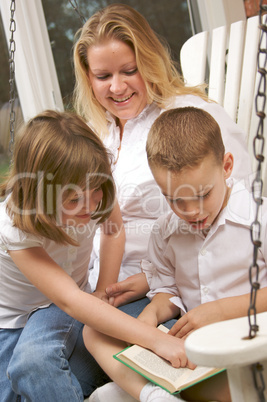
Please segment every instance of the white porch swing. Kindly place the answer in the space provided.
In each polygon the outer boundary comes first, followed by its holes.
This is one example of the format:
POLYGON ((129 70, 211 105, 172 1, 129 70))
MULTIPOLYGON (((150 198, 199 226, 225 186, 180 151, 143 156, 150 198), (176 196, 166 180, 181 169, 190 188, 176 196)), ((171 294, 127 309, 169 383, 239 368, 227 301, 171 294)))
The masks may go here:
MULTIPOLYGON (((263 122, 265 115, 266 98, 267 36, 267 14, 264 23, 262 0, 260 18, 254 17, 247 22, 247 34, 245 42, 245 22, 232 24, 228 57, 228 66, 225 84, 225 59, 226 27, 218 28, 212 35, 217 44, 212 43, 212 51, 210 71, 210 95, 227 109, 229 114, 248 132, 248 143, 251 151, 254 146, 255 162, 258 166, 253 188, 255 201, 260 209, 263 183, 262 172, 264 135, 263 122), (261 143, 259 155, 255 149, 257 140, 261 143), (256 113, 253 117, 253 100, 255 95, 256 99, 255 105, 256 113), (256 77, 256 58, 258 62, 258 77, 256 77), (260 36, 259 46, 256 48, 256 42, 260 36), (256 188, 261 190, 255 196, 256 188), (256 116, 261 120, 256 122, 256 116), (256 131, 256 137, 252 138, 256 131)), ((258 283, 251 280, 251 274, 250 279, 252 283, 251 294, 251 306, 248 306, 248 316, 236 319, 220 322, 202 327, 191 334, 186 340, 185 345, 187 354, 190 360, 198 365, 216 367, 226 367, 232 402, 263 402, 267 400, 267 312, 256 314, 255 302, 258 283), (254 324, 251 323, 252 312, 254 316, 254 324), (250 330, 248 335, 248 318, 250 330)), ((189 39, 181 50, 181 64, 184 75, 188 83, 197 85, 204 81, 207 50, 207 33, 203 32, 189 39), (203 68, 198 70, 191 57, 201 57, 203 68)), ((257 250, 260 245, 260 223, 256 215, 254 223, 251 228, 252 239, 254 246, 254 260, 250 268, 257 275, 257 250), (257 238, 252 234, 255 228, 257 233, 257 238)))
MULTIPOLYGON (((195 331, 186 339, 186 349, 189 359, 195 363, 203 366, 226 367, 230 386, 232 402, 263 402, 267 400, 267 391, 265 385, 267 381, 267 312, 256 314, 255 307, 257 284, 252 283, 252 306, 248 307, 249 312, 250 336, 246 335, 248 331, 248 317, 244 317, 212 324, 195 331), (254 326, 250 322, 250 316, 251 308, 254 313, 254 326)), ((256 119, 252 115, 252 98, 254 94, 256 69, 252 70, 256 55, 254 46, 259 36, 259 30, 255 28, 255 19, 248 22, 246 43, 248 43, 243 56, 243 46, 240 54, 240 45, 244 38, 239 35, 239 42, 233 42, 239 51, 239 60, 237 64, 235 49, 228 53, 228 74, 230 78, 231 55, 235 56, 232 66, 235 71, 232 81, 224 83, 224 69, 218 69, 218 63, 215 70, 209 69, 212 73, 221 71, 222 86, 218 91, 216 87, 219 81, 218 75, 214 76, 210 75, 210 86, 213 98, 222 104, 224 90, 226 95, 236 89, 236 101, 233 106, 234 120, 238 109, 239 113, 243 110, 244 121, 250 128, 244 127, 250 134, 255 124, 249 124, 256 119), (246 69, 249 63, 249 70, 244 69, 241 88, 242 100, 245 104, 238 103, 240 88, 240 82, 242 63, 246 69), (253 37, 254 45, 250 44, 253 37), (248 85, 247 78, 251 78, 248 85)), ((201 84, 204 80, 207 49, 207 33, 202 33, 188 40, 181 52, 181 64, 184 75, 189 84, 201 84), (192 67, 200 66, 190 59, 192 55, 198 57, 202 54, 203 68, 196 72, 201 74, 196 77, 192 67), (201 37, 202 48, 199 43, 201 37)), ((267 55, 265 42, 265 55, 258 57, 259 68, 262 72, 262 79, 256 81, 259 85, 257 93, 264 97, 263 107, 258 113, 263 124, 258 126, 258 135, 262 138, 265 103, 266 99, 266 65, 267 55), (263 67, 260 68, 261 58, 263 59, 263 67)), ((262 30, 261 40, 267 36, 266 19, 264 24, 260 15, 262 30)), ((260 160, 256 181, 261 182, 262 159, 260 160)), ((223 42, 220 36, 221 44, 226 42, 226 27, 219 31, 223 33, 223 42)), ((221 48, 220 59, 224 66, 225 49, 221 48)), ((238 31, 245 33, 244 23, 238 25, 238 31)), ((255 239, 254 247, 259 247, 259 239, 255 239)), ((225 105, 229 106, 232 101, 224 100, 225 105)), ((212 60, 218 62, 218 53, 212 60)), ((252 262, 252 268, 256 267, 256 261, 252 262)), ((260 183, 260 199, 262 192, 262 187, 260 183)), ((212 48, 218 52, 218 46, 212 48)), ((242 125, 241 119, 237 122, 242 125)))

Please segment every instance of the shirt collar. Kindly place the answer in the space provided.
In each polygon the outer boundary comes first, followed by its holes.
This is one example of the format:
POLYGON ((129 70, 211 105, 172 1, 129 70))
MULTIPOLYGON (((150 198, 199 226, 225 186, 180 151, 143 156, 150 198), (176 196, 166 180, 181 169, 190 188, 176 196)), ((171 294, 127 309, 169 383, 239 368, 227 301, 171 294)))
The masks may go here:
POLYGON ((241 224, 245 226, 249 227, 255 218, 255 210, 256 206, 252 196, 250 192, 246 188, 242 182, 237 180, 233 178, 228 178, 227 183, 228 187, 232 188, 230 196, 227 205, 221 213, 218 219, 217 225, 224 224, 226 220, 235 223, 241 224))

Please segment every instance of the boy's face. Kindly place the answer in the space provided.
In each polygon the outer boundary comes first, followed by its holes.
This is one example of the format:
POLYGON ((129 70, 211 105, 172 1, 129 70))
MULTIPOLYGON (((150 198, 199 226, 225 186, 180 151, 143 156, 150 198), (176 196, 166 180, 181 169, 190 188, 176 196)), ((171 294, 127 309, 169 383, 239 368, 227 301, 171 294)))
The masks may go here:
POLYGON ((207 156, 198 166, 184 169, 178 173, 169 171, 165 168, 153 167, 152 172, 157 183, 170 206, 176 215, 190 224, 194 230, 200 231, 209 228, 213 223, 222 209, 226 206, 228 198, 230 194, 230 190, 226 185, 225 181, 231 174, 233 167, 233 156, 228 152, 224 157, 223 163, 219 164, 215 164, 215 159, 213 155, 207 156))

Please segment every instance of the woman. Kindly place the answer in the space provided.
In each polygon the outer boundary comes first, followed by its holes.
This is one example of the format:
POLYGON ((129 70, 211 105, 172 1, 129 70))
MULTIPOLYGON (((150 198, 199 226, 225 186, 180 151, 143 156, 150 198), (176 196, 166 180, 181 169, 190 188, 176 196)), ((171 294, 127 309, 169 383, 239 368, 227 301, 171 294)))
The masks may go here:
MULTIPOLYGON (((76 78, 75 99, 76 109, 100 135, 114 156, 113 172, 117 186, 118 197, 126 232, 126 245, 119 280, 122 280, 133 274, 140 272, 140 259, 145 258, 150 230, 155 219, 168 208, 153 178, 147 163, 145 148, 147 134, 154 120, 166 109, 187 106, 194 106, 205 110, 213 116, 220 126, 226 150, 232 149, 235 160, 235 170, 233 174, 238 178, 246 178, 250 172, 249 157, 245 142, 245 134, 229 117, 221 106, 208 100, 202 87, 186 87, 172 60, 167 46, 162 43, 143 16, 130 7, 122 4, 113 4, 96 13, 87 21, 82 29, 74 51, 74 61, 76 78)), ((95 241, 94 278, 98 276, 99 244, 95 241)), ((96 287, 101 289, 101 276, 96 287)))
MULTIPOLYGON (((77 111, 101 137, 113 156, 113 173, 117 188, 117 196, 121 210, 126 233, 126 243, 119 277, 120 281, 140 271, 140 260, 146 257, 149 234, 155 219, 168 210, 167 204, 152 176, 147 161, 145 146, 149 130, 155 120, 164 110, 175 107, 192 106, 204 109, 214 117, 220 127, 226 150, 233 153, 235 160, 234 176, 238 178, 246 178, 250 172, 250 163, 245 141, 245 134, 230 118, 221 106, 209 100, 202 87, 187 87, 175 67, 167 46, 162 43, 143 16, 130 7, 122 4, 112 4, 92 16, 85 24, 81 30, 74 49, 74 63, 76 79, 75 94, 75 106, 77 111)), ((95 278, 91 285, 101 292, 104 288, 105 271, 101 269, 98 279, 99 239, 96 235, 94 246, 95 257, 91 260, 92 270, 90 276, 95 278)), ((80 382, 85 373, 77 373, 77 367, 81 368, 81 361, 77 357, 84 346, 81 338, 69 362, 80 382)), ((135 303, 125 306, 126 313, 137 316, 142 310, 148 299, 143 299, 137 307, 135 303)), ((95 386, 94 379, 97 368, 89 363, 85 386, 95 386)), ((140 297, 144 296, 148 288, 136 286, 140 297)), ((85 394, 92 392, 87 388, 85 394)), ((131 292, 127 298, 128 302, 131 297, 131 292)), ((137 298, 135 293, 131 299, 137 298)))

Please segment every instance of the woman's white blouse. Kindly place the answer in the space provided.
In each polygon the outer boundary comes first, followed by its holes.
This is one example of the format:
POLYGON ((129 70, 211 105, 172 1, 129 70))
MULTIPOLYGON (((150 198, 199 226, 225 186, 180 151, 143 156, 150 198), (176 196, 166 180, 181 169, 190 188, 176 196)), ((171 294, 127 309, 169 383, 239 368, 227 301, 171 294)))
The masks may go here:
POLYGON ((90 292, 90 286, 88 283, 88 265, 92 248, 93 239, 96 228, 97 221, 92 220, 85 226, 79 228, 69 227, 66 229, 69 235, 79 242, 80 246, 76 247, 71 245, 63 246, 43 237, 38 237, 24 232, 14 227, 12 221, 6 212, 6 201, 0 204, 0 328, 17 328, 24 327, 29 316, 36 309, 42 307, 47 307, 51 302, 34 286, 29 281, 21 272, 14 263, 9 254, 9 250, 20 250, 35 247, 42 247, 58 265, 60 265, 73 279, 81 289, 90 292))
MULTIPOLYGON (((140 272, 140 261, 146 257, 149 236, 154 221, 169 209, 168 205, 155 182, 147 162, 146 151, 146 142, 148 133, 154 121, 164 110, 151 103, 136 118, 128 120, 125 125, 119 154, 120 140, 120 131, 113 118, 109 114, 109 135, 104 141, 106 146, 111 152, 116 162, 113 166, 113 173, 117 188, 119 202, 126 231, 126 244, 119 279, 122 280, 131 275, 140 272)), ((238 178, 247 178, 251 171, 250 162, 245 139, 245 134, 231 119, 222 107, 215 103, 207 103, 199 97, 188 95, 175 97, 170 108, 191 106, 204 109, 214 117, 220 126, 226 150, 231 152, 235 157, 234 175, 238 178)), ((99 233, 94 240, 94 256, 90 263, 91 272, 90 279, 92 287, 95 287, 99 270, 99 233)))

